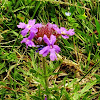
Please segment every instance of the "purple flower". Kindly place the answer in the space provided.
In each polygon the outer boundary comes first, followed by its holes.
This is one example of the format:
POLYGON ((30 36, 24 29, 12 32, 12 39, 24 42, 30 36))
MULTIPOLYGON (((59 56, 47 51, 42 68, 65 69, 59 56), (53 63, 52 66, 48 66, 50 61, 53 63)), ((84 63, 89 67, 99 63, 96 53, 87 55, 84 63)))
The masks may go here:
POLYGON ((68 31, 63 27, 60 28, 61 34, 62 34, 62 36, 64 39, 69 38, 69 36, 71 36, 75 34, 74 29, 70 29, 68 31), (70 35, 68 36, 68 35, 70 35))
POLYGON ((44 98, 45 96, 44 100, 47 100, 47 95, 44 94, 44 98))
POLYGON ((52 28, 56 31, 57 31, 58 34, 61 34, 61 32, 57 25, 56 24, 52 24, 52 28))
POLYGON ((54 45, 54 44, 56 41, 56 36, 52 35, 50 37, 50 41, 49 39, 45 34, 43 38, 44 42, 48 45, 47 46, 43 48, 43 49, 39 51, 40 52, 38 53, 43 55, 43 57, 47 56, 47 55, 50 51, 50 58, 53 62, 55 59, 57 60, 56 52, 57 53, 61 52, 60 51, 60 47, 58 45, 54 45))
POLYGON ((33 20, 29 20, 28 23, 29 24, 27 24, 20 22, 19 25, 17 25, 18 28, 22 28, 23 30, 22 29, 21 33, 24 37, 29 31, 32 37, 33 38, 36 32, 37 34, 38 30, 37 28, 41 27, 42 25, 38 23, 36 25, 35 22, 37 20, 33 19, 33 20), (32 36, 32 34, 33 34, 33 35, 32 36))
POLYGON ((24 38, 21 42, 21 43, 25 43, 26 44, 26 48, 28 48, 28 46, 31 47, 35 47, 34 41, 33 43, 29 38, 24 38))
POLYGON ((58 34, 61 34, 60 30, 56 24, 47 23, 47 25, 49 29, 53 28, 58 34))
POLYGON ((47 25, 50 30, 53 26, 54 25, 48 22, 47 25))
POLYGON ((36 25, 35 23, 35 28, 39 28, 43 26, 42 25, 41 23, 37 23, 36 25))
POLYGON ((62 36, 64 39, 68 38, 70 37, 65 34, 67 34, 67 30, 63 27, 60 28, 60 29, 62 36))
POLYGON ((74 29, 69 29, 66 34, 70 35, 71 36, 75 34, 74 29))
POLYGON ((40 37, 36 40, 39 42, 43 41, 42 40, 42 37, 40 37))
POLYGON ((20 28, 24 29, 26 26, 26 24, 21 22, 20 21, 19 25, 16 26, 19 28, 20 28))
POLYGON ((47 100, 47 97, 45 97, 45 100, 47 100))

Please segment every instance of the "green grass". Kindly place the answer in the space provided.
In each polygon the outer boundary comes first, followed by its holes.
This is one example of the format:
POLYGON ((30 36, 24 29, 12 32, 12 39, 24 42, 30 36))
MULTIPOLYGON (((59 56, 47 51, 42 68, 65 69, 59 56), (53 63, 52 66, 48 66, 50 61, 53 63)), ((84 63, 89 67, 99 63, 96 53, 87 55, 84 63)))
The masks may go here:
POLYGON ((44 0, 46 1, 40 0, 2 0, 0 3, 0 99, 3 100, 44 100, 44 94, 49 95, 49 99, 52 100, 100 100, 100 63, 100 7, 100 0, 65 0, 66 2, 63 0, 56 1, 52 0, 44 0), (29 19, 36 19, 37 22, 45 23, 50 22, 57 24, 60 27, 64 27, 67 29, 74 28, 75 32, 75 35, 71 37, 67 40, 62 38, 59 40, 59 44, 61 51, 58 58, 60 60, 52 62, 47 58, 46 63, 46 67, 47 71, 46 72, 48 79, 49 86, 47 92, 45 89, 45 83, 42 66, 42 56, 35 52, 35 48, 30 48, 26 49, 25 45, 20 43, 23 38, 20 33, 21 30, 17 28, 18 22, 23 22, 27 23, 29 19), (66 16, 64 12, 69 12, 67 11, 71 12, 71 16, 66 16))

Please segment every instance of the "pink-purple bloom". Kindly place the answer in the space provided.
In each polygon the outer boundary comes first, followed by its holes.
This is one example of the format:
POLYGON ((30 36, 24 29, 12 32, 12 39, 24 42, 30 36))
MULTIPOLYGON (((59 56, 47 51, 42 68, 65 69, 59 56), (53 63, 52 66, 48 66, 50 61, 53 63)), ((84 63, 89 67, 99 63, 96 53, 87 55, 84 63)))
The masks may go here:
POLYGON ((20 21, 19 25, 16 26, 19 28, 20 28, 24 29, 26 26, 26 24, 21 22, 20 21))
POLYGON ((68 36, 67 35, 67 30, 63 27, 61 27, 60 30, 62 35, 61 36, 65 39, 70 37, 68 36))
POLYGON ((61 32, 57 25, 55 24, 47 23, 49 29, 51 29, 51 28, 55 30, 58 34, 61 34, 61 32))
POLYGON ((35 47, 35 45, 33 41, 32 41, 28 38, 24 38, 21 42, 21 43, 25 43, 26 44, 26 48, 28 48, 28 46, 31 47, 35 47))
POLYGON ((56 31, 57 31, 58 34, 61 34, 61 32, 57 25, 56 24, 52 24, 53 29, 56 31))
POLYGON ((50 52, 50 58, 52 61, 57 60, 57 55, 55 54, 60 52, 60 47, 57 45, 55 45, 56 39, 60 36, 61 36, 65 39, 68 39, 70 35, 71 36, 75 34, 74 29, 71 29, 67 30, 67 29, 63 27, 59 28, 56 24, 52 24, 48 22, 46 25, 40 23, 36 23, 35 25, 36 20, 34 18, 33 20, 29 20, 28 23, 29 24, 26 24, 22 22, 19 23, 19 25, 17 25, 17 27, 23 29, 21 32, 22 35, 26 37, 21 41, 21 43, 25 43, 26 44, 26 48, 31 47, 35 47, 37 48, 36 52, 40 51, 39 52, 40 55, 41 53, 43 57, 46 57, 50 52), (28 38, 26 36, 27 33, 29 33, 28 38))
POLYGON ((45 95, 43 96, 45 97, 44 100, 47 100, 47 96, 45 95))
POLYGON ((67 32, 67 34, 71 36, 75 34, 74 29, 69 29, 67 32))
POLYGON ((54 44, 56 41, 56 37, 53 35, 52 34, 49 41, 49 39, 45 34, 43 38, 44 42, 48 45, 47 46, 43 48, 43 49, 39 51, 40 52, 38 53, 43 55, 43 57, 47 56, 47 55, 50 51, 50 58, 53 62, 55 59, 57 60, 56 52, 57 53, 61 52, 60 51, 60 47, 58 45, 54 45, 54 44))
POLYGON ((60 29, 62 37, 65 39, 66 39, 70 38, 68 37, 73 35, 75 34, 74 29, 69 29, 67 32, 67 29, 63 27, 60 28, 60 29), (69 35, 69 36, 68 36, 68 35, 69 35))
POLYGON ((28 23, 29 24, 27 24, 20 22, 19 25, 17 25, 18 28, 22 28, 23 30, 22 29, 21 33, 24 37, 29 31, 32 36, 33 33, 33 38, 36 32, 37 34, 38 30, 37 28, 41 27, 41 24, 35 24, 35 21, 37 20, 33 19, 33 20, 29 20, 28 23))

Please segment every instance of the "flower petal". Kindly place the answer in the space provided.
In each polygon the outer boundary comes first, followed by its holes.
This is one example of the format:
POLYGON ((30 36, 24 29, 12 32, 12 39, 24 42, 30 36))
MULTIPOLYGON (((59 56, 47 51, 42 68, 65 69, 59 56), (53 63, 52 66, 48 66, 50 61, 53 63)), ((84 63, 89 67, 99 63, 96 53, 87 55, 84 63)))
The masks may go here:
POLYGON ((75 34, 74 29, 69 29, 66 34, 70 35, 71 36, 75 34))
POLYGON ((32 26, 33 25, 35 24, 36 20, 37 19, 32 19, 34 20, 30 20, 29 19, 28 24, 32 26))
POLYGON ((66 35, 62 35, 62 36, 64 39, 68 39, 70 37, 66 35))
POLYGON ((28 39, 29 38, 24 38, 21 42, 21 43, 25 43, 27 48, 29 47, 27 46, 31 47, 35 47, 35 46, 34 42, 28 39))
POLYGON ((50 44, 53 45, 54 45, 54 44, 56 41, 56 36, 52 35, 50 37, 50 44))
POLYGON ((40 42, 42 41, 42 37, 40 37, 36 40, 40 42))
POLYGON ((69 12, 65 12, 65 13, 66 16, 70 16, 72 14, 69 12))
POLYGON ((61 32, 57 25, 55 24, 52 25, 52 26, 55 31, 57 31, 58 34, 61 34, 61 32))
POLYGON ((44 35, 43 39, 46 44, 49 45, 50 45, 50 42, 48 37, 46 36, 48 35, 44 35))
POLYGON ((26 26, 26 24, 21 22, 20 21, 19 25, 16 26, 19 28, 20 28, 24 29, 26 26))
POLYGON ((47 55, 49 52, 50 47, 48 46, 44 47, 41 51, 40 49, 39 54, 42 54, 44 58, 46 55, 47 57, 47 55))
POLYGON ((53 45, 53 47, 58 54, 60 51, 61 51, 59 46, 57 45, 53 45))
POLYGON ((38 32, 38 28, 37 30, 34 26, 30 28, 30 33, 34 33, 34 34, 38 32))
POLYGON ((35 35, 35 34, 31 32, 29 36, 28 37, 29 40, 32 40, 35 35))
POLYGON ((53 24, 49 23, 47 23, 47 25, 49 29, 53 28, 53 24))
POLYGON ((26 42, 26 46, 27 45, 30 47, 35 47, 35 45, 33 41, 29 40, 26 42))
POLYGON ((24 38, 21 42, 22 43, 26 43, 26 42, 28 38, 24 38))
POLYGON ((67 34, 65 33, 67 32, 66 28, 62 27, 60 29, 61 33, 67 34))
POLYGON ((56 58, 57 61, 57 57, 55 53, 55 49, 50 49, 50 58, 53 62, 56 58))
POLYGON ((44 46, 42 45, 36 45, 36 47, 43 47, 44 49, 44 46))
POLYGON ((28 33, 29 29, 27 28, 25 28, 25 29, 21 31, 21 34, 24 36, 28 33))
POLYGON ((54 28, 58 28, 59 27, 55 24, 52 24, 53 29, 54 28))
POLYGON ((36 27, 34 28, 38 28, 42 27, 42 24, 41 23, 38 23, 34 25, 36 27))

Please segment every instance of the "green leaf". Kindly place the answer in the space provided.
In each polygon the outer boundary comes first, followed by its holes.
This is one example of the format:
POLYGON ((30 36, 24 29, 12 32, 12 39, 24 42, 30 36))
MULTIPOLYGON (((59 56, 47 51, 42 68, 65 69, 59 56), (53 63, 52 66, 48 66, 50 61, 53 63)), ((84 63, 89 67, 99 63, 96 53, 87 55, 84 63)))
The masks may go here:
POLYGON ((61 8, 61 10, 64 16, 66 16, 65 13, 66 12, 68 11, 63 8, 61 8))
POLYGON ((67 100, 71 100, 71 97, 68 92, 64 91, 65 99, 67 100))
POLYGON ((17 57, 15 52, 11 52, 13 53, 9 53, 9 55, 7 57, 8 60, 11 61, 15 61, 16 62, 17 57))
POLYGON ((37 100, 41 100, 41 98, 37 96, 31 96, 32 99, 37 100))
POLYGON ((21 22, 24 22, 25 20, 25 16, 20 13, 17 15, 17 18, 21 20, 21 22))
POLYGON ((86 19, 86 17, 82 15, 78 15, 76 16, 80 19, 86 19))
POLYGON ((99 84, 100 82, 100 75, 94 74, 94 76, 95 76, 97 80, 97 84, 99 84))
POLYGON ((87 98, 91 93, 91 91, 90 91, 88 92, 84 95, 84 96, 82 100, 90 100, 88 99, 90 98, 87 99, 87 98))
POLYGON ((87 91, 95 84, 96 84, 97 81, 95 79, 94 81, 88 82, 86 85, 81 91, 80 95, 81 95, 87 91))
POLYGON ((91 52, 89 52, 87 60, 90 61, 91 52))
POLYGON ((91 0, 83 0, 81 1, 91 2, 91 0))
POLYGON ((68 85, 68 87, 72 87, 73 85, 77 80, 76 78, 72 80, 68 85))
POLYGON ((73 12, 74 14, 75 9, 75 8, 76 7, 72 6, 71 5, 69 13, 70 11, 72 15, 73 12))
MULTIPOLYGON (((84 14, 85 10, 81 8, 77 7, 76 8, 77 10, 80 15, 84 14)), ((77 5, 79 6, 82 6, 80 2, 77 1, 77 5)))
POLYGON ((34 10, 34 15, 33 13, 32 19, 33 19, 35 15, 41 4, 40 2, 37 2, 36 6, 34 10))
POLYGON ((0 72, 4 66, 5 62, 1 63, 0 64, 0 72))
POLYGON ((100 42, 100 24, 96 18, 95 20, 97 32, 99 33, 98 37, 100 42))
POLYGON ((96 84, 97 81, 95 79, 94 81, 88 82, 84 88, 82 89, 80 93, 76 92, 74 94, 73 99, 76 100, 80 100, 80 97, 86 95, 85 92, 89 91, 89 90, 92 86, 96 84))
POLYGON ((99 100, 100 100, 100 96, 99 95, 99 100))
POLYGON ((100 34, 100 24, 97 19, 95 19, 96 27, 98 33, 100 34))
POLYGON ((68 42, 67 39, 61 38, 66 46, 65 47, 66 49, 73 50, 74 46, 73 48, 73 45, 68 42))
POLYGON ((51 20, 52 22, 56 22, 54 23, 58 25, 58 20, 56 16, 54 17, 52 17, 51 20))
POLYGON ((75 92, 73 98, 73 100, 79 100, 80 95, 79 94, 78 92, 75 92))

